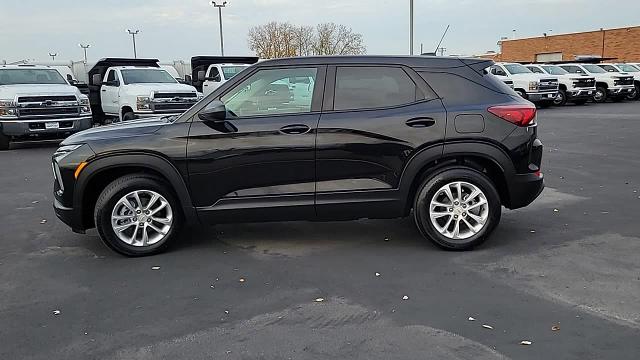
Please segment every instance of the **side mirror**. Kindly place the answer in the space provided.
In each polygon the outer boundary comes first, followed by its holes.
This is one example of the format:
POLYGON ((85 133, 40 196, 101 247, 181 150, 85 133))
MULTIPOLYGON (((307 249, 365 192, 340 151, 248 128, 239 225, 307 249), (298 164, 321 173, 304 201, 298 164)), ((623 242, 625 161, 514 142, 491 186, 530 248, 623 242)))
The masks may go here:
POLYGON ((219 123, 225 122, 227 118, 227 111, 224 103, 218 100, 214 100, 203 109, 198 115, 199 119, 212 122, 219 123))
POLYGON ((187 84, 192 84, 193 80, 192 82, 192 76, 190 75, 185 75, 184 79, 184 83, 187 84))
POLYGON ((94 85, 98 85, 98 86, 102 84, 102 78, 100 74, 94 74, 92 77, 92 84, 94 85))
POLYGON ((206 72, 203 70, 199 71, 198 71, 197 75, 198 79, 198 81, 204 81, 206 77, 206 72))

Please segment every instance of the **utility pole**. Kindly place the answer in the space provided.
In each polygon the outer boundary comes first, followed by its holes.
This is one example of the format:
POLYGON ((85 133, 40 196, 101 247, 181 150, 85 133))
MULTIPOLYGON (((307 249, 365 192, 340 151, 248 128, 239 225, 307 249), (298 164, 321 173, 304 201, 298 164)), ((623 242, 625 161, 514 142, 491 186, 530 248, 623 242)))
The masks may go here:
POLYGON ((414 0, 409 0, 410 2, 410 55, 414 55, 414 0))
POLYGON ((50 51, 49 56, 52 57, 52 60, 55 61, 55 57, 59 55, 56 53, 51 53, 50 51))
POLYGON ((444 57, 444 53, 447 49, 444 47, 439 47, 437 51, 441 52, 440 53, 441 58, 443 55, 444 57))
POLYGON ((137 58, 136 39, 136 35, 139 34, 140 30, 133 30, 127 29, 127 32, 131 35, 132 35, 133 46, 134 58, 138 59, 137 58))
POLYGON ((224 1, 221 3, 215 1, 211 1, 210 4, 215 7, 218 8, 219 16, 219 27, 220 37, 221 55, 224 56, 224 41, 223 33, 222 12, 222 8, 226 7, 228 1, 224 1))
POLYGON ((79 46, 80 47, 84 50, 84 59, 85 65, 87 62, 87 49, 91 47, 91 45, 89 44, 84 44, 80 43, 79 46))

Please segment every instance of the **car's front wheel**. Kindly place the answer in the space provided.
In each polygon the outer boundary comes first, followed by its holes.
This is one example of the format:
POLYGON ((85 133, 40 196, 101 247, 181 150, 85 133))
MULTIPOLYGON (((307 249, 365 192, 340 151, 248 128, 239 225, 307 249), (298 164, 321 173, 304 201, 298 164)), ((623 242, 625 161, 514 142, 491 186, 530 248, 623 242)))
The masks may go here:
POLYGON ((593 97, 594 102, 598 103, 602 103, 606 102, 607 98, 607 89, 603 87, 597 87, 593 97))
POLYGON ((501 213, 501 205, 500 198, 495 186, 487 176, 474 169, 462 167, 455 167, 438 173, 424 180, 418 189, 414 202, 414 215, 415 221, 422 235, 440 247, 450 250, 468 250, 484 242, 500 221, 501 213))
POLYGON ((554 100, 554 105, 559 106, 564 106, 566 103, 567 102, 566 91, 562 89, 560 89, 555 99, 554 100))
POLYGON ((97 201, 94 213, 95 223, 99 234, 104 243, 115 251, 128 256, 142 256, 154 254, 163 251, 176 237, 182 224, 182 218, 178 202, 170 188, 163 184, 161 180, 153 176, 142 174, 124 176, 114 181, 103 190, 97 201))

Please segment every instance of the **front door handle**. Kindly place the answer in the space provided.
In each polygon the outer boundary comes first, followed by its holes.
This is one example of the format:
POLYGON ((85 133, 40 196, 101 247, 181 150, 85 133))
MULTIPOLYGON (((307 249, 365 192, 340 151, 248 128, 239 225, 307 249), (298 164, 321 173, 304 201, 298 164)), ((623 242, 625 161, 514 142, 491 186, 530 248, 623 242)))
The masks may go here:
POLYGON ((427 117, 422 117, 424 118, 417 118, 411 119, 406 122, 406 125, 411 127, 418 128, 423 128, 432 126, 436 123, 435 119, 427 117))
POLYGON ((306 134, 310 131, 310 127, 306 125, 302 124, 293 124, 295 125, 290 125, 282 127, 279 131, 282 133, 292 135, 306 134))

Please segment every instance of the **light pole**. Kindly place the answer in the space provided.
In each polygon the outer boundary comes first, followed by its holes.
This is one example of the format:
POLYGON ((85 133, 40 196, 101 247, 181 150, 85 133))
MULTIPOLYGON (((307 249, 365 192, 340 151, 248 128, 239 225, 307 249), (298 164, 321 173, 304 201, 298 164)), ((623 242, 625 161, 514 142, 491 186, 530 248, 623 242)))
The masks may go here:
POLYGON ((219 23, 220 37, 221 55, 224 56, 224 43, 223 33, 222 12, 222 8, 226 7, 228 1, 224 1, 221 3, 215 1, 211 1, 210 4, 215 7, 218 8, 219 16, 219 23))
POLYGON ((409 0, 410 2, 410 55, 414 55, 414 0, 409 0))
POLYGON ((56 53, 51 53, 50 51, 49 56, 52 57, 52 60, 55 61, 55 57, 59 55, 56 53))
POLYGON ((91 45, 89 44, 84 44, 80 43, 79 46, 80 47, 84 50, 84 59, 85 65, 87 62, 87 49, 91 47, 91 45))
POLYGON ((140 30, 133 30, 127 29, 127 32, 131 35, 132 35, 133 46, 134 58, 137 58, 136 39, 136 35, 139 34, 140 30))

